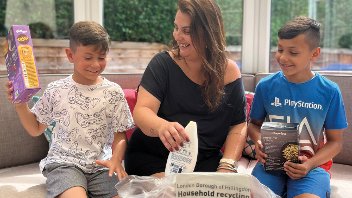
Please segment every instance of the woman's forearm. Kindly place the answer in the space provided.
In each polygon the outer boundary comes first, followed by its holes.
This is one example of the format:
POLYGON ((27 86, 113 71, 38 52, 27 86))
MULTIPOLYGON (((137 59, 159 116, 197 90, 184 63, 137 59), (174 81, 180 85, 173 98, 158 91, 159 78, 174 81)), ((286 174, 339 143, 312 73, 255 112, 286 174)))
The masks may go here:
POLYGON ((140 128, 143 133, 148 136, 154 137, 158 137, 159 135, 159 131, 162 125, 167 121, 157 116, 153 111, 146 107, 139 107, 134 109, 133 115, 136 126, 140 128))
POLYGON ((247 135, 247 129, 246 122, 243 122, 243 123, 233 126, 230 131, 226 139, 224 146, 224 153, 223 158, 227 158, 232 159, 237 161, 241 158, 247 135))

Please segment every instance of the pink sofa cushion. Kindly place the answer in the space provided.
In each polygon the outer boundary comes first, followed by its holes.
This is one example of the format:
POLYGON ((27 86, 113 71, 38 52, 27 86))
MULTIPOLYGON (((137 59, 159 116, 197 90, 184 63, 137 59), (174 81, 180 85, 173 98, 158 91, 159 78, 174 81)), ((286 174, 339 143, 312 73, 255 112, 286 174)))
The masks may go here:
POLYGON ((246 111, 247 121, 249 121, 249 116, 251 108, 252 103, 254 98, 254 93, 252 92, 246 92, 245 97, 246 95, 246 111))
MULTIPOLYGON (((134 89, 123 89, 125 96, 126 99, 131 112, 132 114, 137 100, 137 91, 134 89)), ((126 135, 128 139, 129 139, 135 129, 133 129, 135 128, 131 129, 127 131, 126 130, 126 135)))

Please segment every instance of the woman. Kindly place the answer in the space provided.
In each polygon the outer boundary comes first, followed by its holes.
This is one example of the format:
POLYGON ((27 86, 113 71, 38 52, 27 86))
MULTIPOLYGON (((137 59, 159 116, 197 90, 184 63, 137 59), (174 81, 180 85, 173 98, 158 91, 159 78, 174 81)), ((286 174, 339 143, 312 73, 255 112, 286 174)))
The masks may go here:
POLYGON ((235 62, 226 58, 225 51, 225 36, 221 12, 214 0, 178 0, 178 7, 174 22, 173 41, 173 50, 158 53, 150 62, 142 78, 138 93, 138 97, 133 116, 138 127, 131 137, 126 154, 125 164, 127 173, 133 175, 163 177, 166 163, 169 152, 178 150, 189 138, 184 129, 189 121, 196 121, 198 129, 198 156, 195 171, 202 172, 237 172, 237 161, 241 157, 246 135, 245 96, 240 72, 235 62), (224 154, 220 151, 224 145, 224 154))

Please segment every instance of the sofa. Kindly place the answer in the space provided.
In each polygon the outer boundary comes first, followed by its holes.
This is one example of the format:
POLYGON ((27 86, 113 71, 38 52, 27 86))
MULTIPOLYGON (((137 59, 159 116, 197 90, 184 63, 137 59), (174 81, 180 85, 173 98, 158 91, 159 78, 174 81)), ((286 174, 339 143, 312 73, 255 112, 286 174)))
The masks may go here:
MULTIPOLYGON (((21 125, 12 105, 8 102, 4 85, 7 81, 7 76, 3 74, 0 78, 0 107, 1 111, 0 124, 0 198, 17 198, 21 197, 34 198, 45 197, 46 193, 45 183, 45 179, 39 171, 39 161, 46 156, 48 149, 48 143, 43 135, 36 137, 32 137, 27 134, 21 125)), ((344 142, 342 152, 333 159, 334 163, 331 172, 331 178, 332 198, 338 198, 347 197, 352 194, 352 156, 351 158, 352 146, 351 142, 352 136, 352 129, 350 124, 344 134, 344 142)), ((106 78, 117 83, 124 89, 128 103, 132 109, 136 99, 136 92, 134 91, 140 82, 141 74, 115 74, 103 74, 106 78)), ((351 120, 352 112, 352 89, 350 89, 350 83, 352 80, 352 75, 332 74, 323 74, 328 78, 338 83, 343 95, 348 120, 351 120)), ((242 76, 246 91, 253 92, 256 84, 261 79, 269 74, 265 73, 253 74, 243 74, 242 76)), ((68 74, 43 74, 39 76, 42 89, 36 94, 40 96, 49 82, 66 77, 68 74)), ((257 161, 242 157, 240 161, 240 165, 239 172, 250 174, 256 162, 257 161)), ((131 131, 127 134, 130 135, 131 131)))

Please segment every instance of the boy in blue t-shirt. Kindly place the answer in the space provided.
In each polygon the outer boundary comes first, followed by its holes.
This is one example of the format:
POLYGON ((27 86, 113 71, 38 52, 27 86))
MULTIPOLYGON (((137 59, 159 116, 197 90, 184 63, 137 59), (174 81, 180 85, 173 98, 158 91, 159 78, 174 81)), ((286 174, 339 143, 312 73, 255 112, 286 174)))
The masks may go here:
POLYGON ((298 17, 283 26, 278 32, 278 50, 275 56, 282 70, 263 79, 257 85, 250 115, 250 121, 247 132, 256 144, 256 157, 259 162, 251 173, 277 194, 281 196, 294 197, 329 197, 330 191, 330 176, 328 172, 332 164, 332 158, 338 154, 342 147, 343 130, 347 127, 347 123, 343 101, 338 85, 317 73, 311 72, 311 62, 317 59, 320 54, 320 24, 314 20, 306 17, 298 17), (263 165, 267 156, 263 151, 261 140, 260 127, 264 121, 292 123, 299 123, 300 164, 287 161, 284 165, 284 172, 280 174, 265 172, 263 165))

